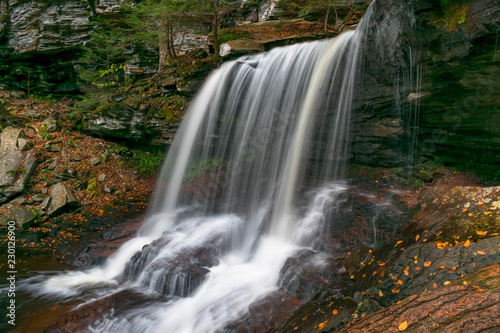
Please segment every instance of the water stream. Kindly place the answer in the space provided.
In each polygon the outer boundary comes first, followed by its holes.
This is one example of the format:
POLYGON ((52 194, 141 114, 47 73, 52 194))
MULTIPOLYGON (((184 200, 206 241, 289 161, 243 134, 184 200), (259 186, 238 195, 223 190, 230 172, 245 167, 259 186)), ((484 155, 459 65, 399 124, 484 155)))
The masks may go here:
POLYGON ((347 139, 352 99, 361 55, 361 49, 371 10, 370 8, 356 31, 348 31, 334 39, 301 44, 275 49, 263 54, 248 56, 224 64, 209 77, 190 107, 165 161, 147 219, 136 238, 126 243, 101 267, 42 278, 31 284, 32 292, 42 297, 69 298, 86 294, 98 298, 125 288, 132 288, 146 294, 160 293, 169 297, 167 301, 141 305, 123 313, 110 313, 88 327, 93 332, 214 332, 223 330, 227 323, 244 315, 249 305, 281 287, 280 272, 286 260, 300 249, 311 248, 325 227, 325 211, 346 188, 344 178, 349 151, 347 139))

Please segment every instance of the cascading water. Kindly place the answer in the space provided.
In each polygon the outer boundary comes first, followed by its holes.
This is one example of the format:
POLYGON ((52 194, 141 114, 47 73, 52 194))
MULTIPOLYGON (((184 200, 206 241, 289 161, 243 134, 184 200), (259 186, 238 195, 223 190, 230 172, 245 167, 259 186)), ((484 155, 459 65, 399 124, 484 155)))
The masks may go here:
MULTIPOLYGON (((355 80, 361 55, 361 44, 366 31, 370 8, 356 31, 349 31, 334 39, 274 49, 268 53, 244 57, 224 65, 211 75, 191 105, 164 164, 147 220, 136 238, 128 242, 102 267, 84 272, 74 272, 50 278, 37 285, 36 289, 40 294, 76 295, 100 285, 113 286, 112 290, 134 288, 145 293, 161 293, 170 296, 168 301, 132 309, 123 314, 110 314, 89 327, 94 332, 213 332, 222 330, 227 323, 243 315, 250 304, 294 279, 289 273, 279 276, 286 259, 301 249, 310 248, 324 229, 325 210, 345 188, 342 182, 348 157, 347 135, 355 80), (300 193, 310 193, 305 201, 300 193)), ((289 292, 293 287, 282 286, 289 292)))

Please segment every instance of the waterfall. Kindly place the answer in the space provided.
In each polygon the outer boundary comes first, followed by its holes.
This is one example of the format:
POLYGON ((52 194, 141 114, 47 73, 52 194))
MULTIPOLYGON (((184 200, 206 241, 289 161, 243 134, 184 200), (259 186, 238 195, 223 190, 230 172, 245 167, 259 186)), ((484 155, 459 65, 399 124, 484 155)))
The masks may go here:
MULTIPOLYGON (((300 44, 274 49, 266 53, 244 57, 224 64, 210 76, 191 104, 164 163, 147 219, 136 238, 126 243, 102 267, 83 272, 68 273, 45 280, 36 288, 38 293, 70 296, 83 293, 96 286, 111 288, 135 288, 145 293, 160 293, 169 296, 168 301, 136 307, 125 314, 110 314, 101 321, 90 324, 90 330, 96 332, 214 332, 222 330, 227 323, 242 316, 251 304, 283 285, 280 272, 286 260, 300 249, 311 248, 325 227, 325 211, 345 188, 346 162, 349 158, 348 134, 351 106, 361 54, 362 45, 371 11, 371 6, 356 31, 348 31, 334 39, 300 44)), ((293 276, 287 273, 286 280, 294 281, 293 276)))

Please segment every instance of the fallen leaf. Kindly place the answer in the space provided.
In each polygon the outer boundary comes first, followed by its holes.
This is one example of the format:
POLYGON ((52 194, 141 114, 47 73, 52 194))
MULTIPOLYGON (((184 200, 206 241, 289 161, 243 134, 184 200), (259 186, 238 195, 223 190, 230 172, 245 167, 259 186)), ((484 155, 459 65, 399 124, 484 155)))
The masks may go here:
POLYGON ((432 261, 427 261, 424 263, 424 267, 429 267, 432 263, 432 261))
POLYGON ((387 264, 385 263, 379 263, 381 262, 377 263, 381 266, 383 266, 387 264))
POLYGON ((399 289, 391 289, 391 292, 394 293, 399 293, 399 289))
POLYGON ((484 212, 485 215, 489 215, 493 213, 491 212, 484 212))
POLYGON ((399 331, 404 331, 408 328, 408 324, 407 321, 405 321, 401 323, 398 328, 399 328, 399 331))
POLYGON ((487 233, 487 231, 476 231, 477 235, 482 236, 486 235, 487 233))
POLYGON ((468 282, 467 281, 463 281, 464 286, 465 285, 468 285, 468 282))
POLYGON ((334 310, 333 311, 333 315, 337 315, 338 314, 338 310, 336 309, 334 310))
POLYGON ((466 242, 465 240, 464 247, 469 247, 471 242, 469 241, 471 240, 467 240, 466 242))
POLYGON ((451 283, 450 281, 446 281, 445 280, 444 285, 447 285, 451 283))
POLYGON ((467 212, 467 209, 463 209, 462 213, 463 211, 463 213, 467 212))
POLYGON ((417 271, 421 269, 421 267, 415 267, 416 272, 417 271))
POLYGON ((418 234, 415 239, 417 242, 420 238, 420 235, 418 234))
POLYGON ((495 236, 500 235, 500 233, 495 233, 491 234, 491 236, 495 236))
POLYGON ((435 282, 432 287, 435 288, 439 287, 438 286, 435 282))
POLYGON ((318 329, 323 329, 325 325, 324 323, 320 323, 318 326, 318 329))
POLYGON ((384 295, 382 291, 380 289, 378 295, 381 297, 385 296, 384 295))
POLYGON ((486 255, 486 253, 482 251, 477 251, 477 253, 482 255, 486 255))

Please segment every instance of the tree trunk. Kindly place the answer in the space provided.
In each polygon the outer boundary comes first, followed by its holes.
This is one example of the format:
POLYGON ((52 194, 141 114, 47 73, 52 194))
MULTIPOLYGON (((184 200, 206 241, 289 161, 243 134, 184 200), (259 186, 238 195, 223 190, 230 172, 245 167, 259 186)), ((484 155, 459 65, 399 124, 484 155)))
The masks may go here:
POLYGON ((328 22, 330 11, 330 5, 329 7, 328 5, 326 14, 325 18, 324 27, 325 35, 328 35, 328 22))
POLYGON ((174 41, 174 32, 173 25, 171 24, 169 24, 169 40, 170 44, 169 49, 170 49, 170 53, 173 59, 176 59, 177 57, 174 41))
POLYGON ((214 17, 213 18, 213 22, 214 42, 214 53, 217 58, 220 54, 220 48, 218 36, 219 20, 217 1, 218 0, 212 0, 213 10, 214 17))
POLYGON ((160 22, 159 48, 159 69, 157 70, 161 70, 165 65, 169 56, 169 44, 167 26, 164 22, 160 22))

